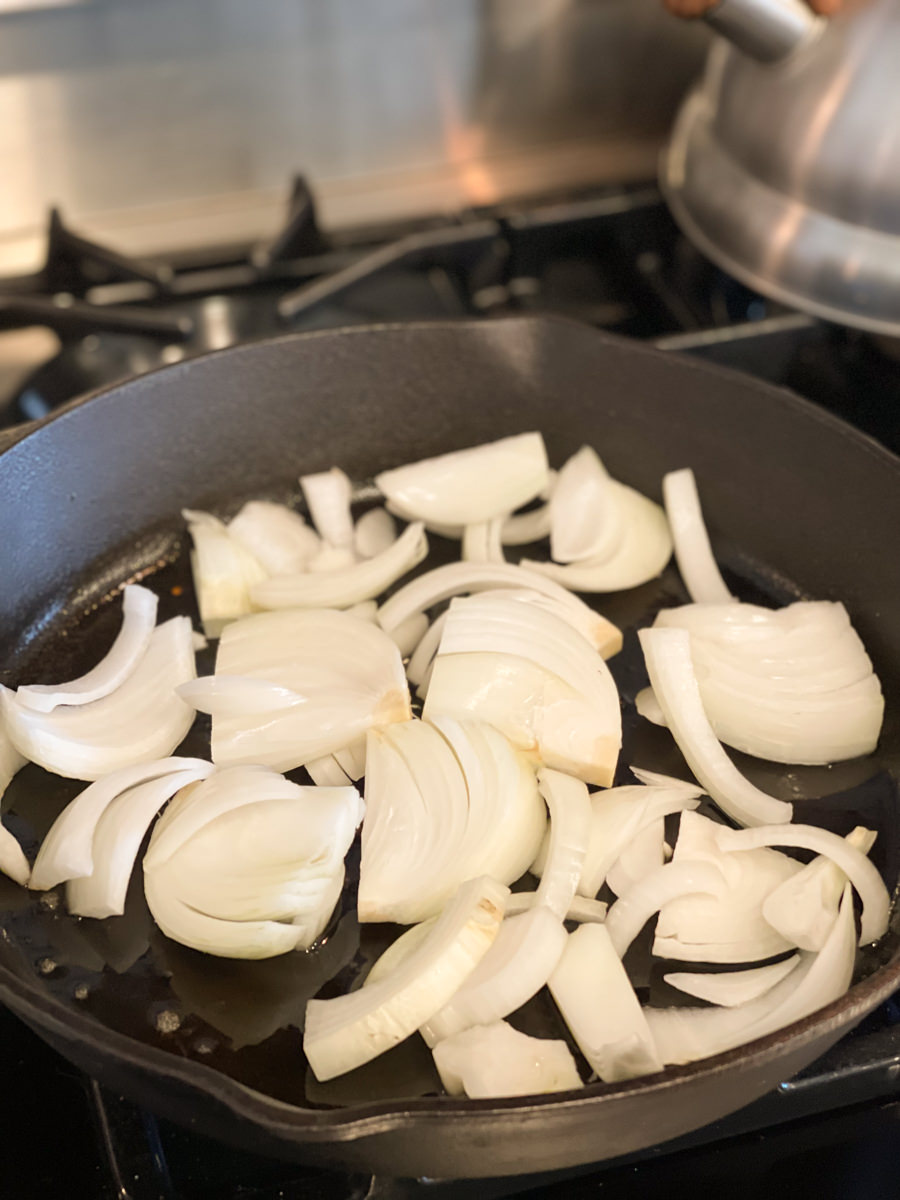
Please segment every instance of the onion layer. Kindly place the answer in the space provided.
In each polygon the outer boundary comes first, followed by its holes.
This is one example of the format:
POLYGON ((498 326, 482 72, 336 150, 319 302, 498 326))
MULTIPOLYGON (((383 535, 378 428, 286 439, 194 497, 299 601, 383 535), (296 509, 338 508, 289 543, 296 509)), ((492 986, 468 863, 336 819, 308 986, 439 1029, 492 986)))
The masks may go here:
POLYGON ((687 468, 666 474, 663 480, 663 493, 666 512, 674 541, 675 555, 684 584, 694 602, 708 604, 727 603, 733 599, 720 574, 713 555, 703 517, 693 470, 687 468))
POLYGON ((451 1095, 464 1095, 478 1099, 553 1093, 581 1088, 581 1082, 574 1059, 565 1042, 532 1038, 501 1022, 471 1028, 439 1043, 434 1050, 434 1059, 445 1090, 451 1095))

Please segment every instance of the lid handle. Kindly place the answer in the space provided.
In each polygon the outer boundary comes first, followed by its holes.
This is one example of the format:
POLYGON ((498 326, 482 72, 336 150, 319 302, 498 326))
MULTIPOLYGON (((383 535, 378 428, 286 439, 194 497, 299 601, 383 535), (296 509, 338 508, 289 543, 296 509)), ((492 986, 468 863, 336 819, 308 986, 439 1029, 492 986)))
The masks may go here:
POLYGON ((780 61, 811 41, 821 30, 823 23, 802 0, 721 0, 716 6, 705 14, 704 19, 716 31, 743 52, 761 61, 770 63, 780 61))

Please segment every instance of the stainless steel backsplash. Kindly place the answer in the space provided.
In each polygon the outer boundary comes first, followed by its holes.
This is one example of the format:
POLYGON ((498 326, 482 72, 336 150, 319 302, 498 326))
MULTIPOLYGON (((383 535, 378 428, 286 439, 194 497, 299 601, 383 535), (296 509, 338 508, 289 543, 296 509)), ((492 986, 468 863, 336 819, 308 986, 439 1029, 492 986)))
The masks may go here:
POLYGON ((338 224, 427 212, 582 183, 627 180, 650 175, 679 97, 698 66, 705 42, 702 33, 665 15, 658 0, 98 0, 18 13, 13 0, 0 4, 0 269, 34 253, 48 204, 57 203, 86 232, 108 236, 125 249, 146 252, 264 235, 275 227, 290 174, 303 170, 321 195, 326 222, 338 224))

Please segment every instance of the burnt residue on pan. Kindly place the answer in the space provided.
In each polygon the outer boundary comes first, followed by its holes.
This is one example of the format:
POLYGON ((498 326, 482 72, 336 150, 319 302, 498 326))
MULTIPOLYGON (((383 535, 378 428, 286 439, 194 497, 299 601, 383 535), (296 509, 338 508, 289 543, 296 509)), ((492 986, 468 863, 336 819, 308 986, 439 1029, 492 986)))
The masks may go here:
MULTIPOLYGON (((101 921, 69 917, 62 887, 49 894, 29 894, 0 876, 0 963, 21 975, 36 977, 59 1001, 136 1040, 203 1063, 263 1093, 305 1107, 335 1107, 440 1094, 440 1087, 429 1050, 415 1037, 369 1065, 324 1085, 315 1081, 302 1055, 302 1025, 306 1001, 314 995, 333 995, 358 986, 371 964, 397 934, 396 926, 359 926, 354 911, 359 842, 350 854, 344 899, 316 950, 258 962, 217 959, 171 942, 154 927, 143 897, 140 867, 134 872, 124 916, 101 921)), ((186 613, 199 625, 184 530, 157 529, 101 565, 50 620, 36 625, 5 674, 10 682, 50 682, 77 676, 104 655, 119 628, 119 606, 111 602, 125 582, 141 579, 160 596, 159 620, 186 613)), ((879 831, 873 858, 892 889, 900 871, 897 785, 878 756, 825 768, 787 768, 735 754, 735 761, 756 783, 782 798, 799 800, 798 816, 843 834, 860 822, 879 831)), ((637 718, 632 701, 647 679, 635 631, 664 607, 687 602, 677 571, 671 565, 661 578, 630 591, 596 599, 596 607, 625 631, 625 648, 610 664, 624 703, 624 743, 617 783, 630 782, 630 763, 681 776, 688 772, 669 734, 637 718)), ((13 782, 4 801, 9 825, 32 853, 62 807, 85 785, 27 766, 13 782)), ((744 559, 727 580, 742 600, 787 603, 803 593, 744 559)), ((634 946, 626 961, 642 999, 663 1003, 684 1002, 684 997, 663 985, 659 964, 651 961, 647 935, 634 946)), ((564 1037, 578 1052, 545 989, 510 1020, 533 1036, 564 1037)), ((859 952, 858 979, 888 961, 900 941, 893 931, 876 947, 859 952)), ((209 718, 200 716, 180 749, 182 753, 208 758, 209 718)), ((428 566, 457 557, 458 548, 434 537, 428 566)), ((198 674, 214 669, 215 644, 198 655, 198 674)), ((225 516, 238 506, 232 497, 220 510, 225 516)), ((291 777, 308 782, 302 770, 291 777)), ((589 1071, 578 1055, 584 1079, 589 1071)))

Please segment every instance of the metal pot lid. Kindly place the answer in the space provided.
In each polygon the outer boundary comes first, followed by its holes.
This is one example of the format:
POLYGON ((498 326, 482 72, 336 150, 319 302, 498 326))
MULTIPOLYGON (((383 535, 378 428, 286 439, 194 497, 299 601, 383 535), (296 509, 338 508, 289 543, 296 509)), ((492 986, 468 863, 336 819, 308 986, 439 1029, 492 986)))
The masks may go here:
POLYGON ((900 332, 900 0, 881 0, 829 23, 820 36, 777 65, 762 65, 721 41, 712 48, 703 80, 683 105, 661 168, 661 184, 677 222, 701 251, 736 277, 773 298, 837 322, 893 335, 900 332))

